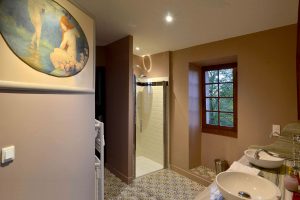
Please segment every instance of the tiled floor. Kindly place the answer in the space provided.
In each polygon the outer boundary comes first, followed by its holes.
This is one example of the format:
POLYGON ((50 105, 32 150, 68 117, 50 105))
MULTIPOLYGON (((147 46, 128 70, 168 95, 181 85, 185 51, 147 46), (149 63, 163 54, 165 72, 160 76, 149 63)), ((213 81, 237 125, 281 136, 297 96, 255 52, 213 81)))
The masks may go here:
POLYGON ((198 175, 196 176, 200 176, 212 182, 213 182, 216 176, 215 170, 208 168, 204 166, 200 166, 192 169, 191 170, 192 173, 198 175))
POLYGON ((136 159, 136 177, 139 177, 147 174, 158 170, 163 169, 163 165, 162 165, 147 158, 143 156, 138 156, 136 159))
POLYGON ((124 183, 106 169, 105 172, 105 200, 193 200, 197 195, 197 194, 205 189, 205 187, 183 176, 182 176, 171 170, 165 169, 141 177, 134 180, 132 184, 128 185, 124 183))

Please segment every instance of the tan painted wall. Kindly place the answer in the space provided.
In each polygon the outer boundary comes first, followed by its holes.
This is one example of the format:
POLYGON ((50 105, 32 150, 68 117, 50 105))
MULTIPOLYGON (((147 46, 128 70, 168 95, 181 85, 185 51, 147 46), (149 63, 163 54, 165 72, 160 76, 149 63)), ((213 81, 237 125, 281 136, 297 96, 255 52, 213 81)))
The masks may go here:
POLYGON ((134 148, 133 144, 134 128, 133 116, 134 110, 133 78, 132 61, 133 57, 132 48, 133 40, 132 36, 129 36, 106 46, 106 70, 105 74, 106 84, 106 104, 105 108, 106 116, 105 124, 106 154, 106 164, 116 175, 126 182, 131 182, 133 178, 133 156, 134 148))
POLYGON ((1 113, 0 128, 0 147, 4 147, 8 145, 15 145, 16 149, 16 158, 14 162, 5 167, 0 167, 0 189, 1 199, 14 200, 51 200, 55 199, 60 200, 80 200, 84 199, 91 200, 94 198, 94 139, 93 135, 94 127, 94 95, 66 94, 45 94, 9 92, 1 92, 0 97, 1 101, 0 106, 1 113))
POLYGON ((164 77, 169 77, 169 64, 170 66, 169 60, 170 52, 163 52, 161 53, 151 55, 152 63, 152 68, 150 72, 145 71, 143 68, 143 64, 142 57, 135 55, 133 57, 133 66, 134 72, 138 77, 141 73, 147 76, 147 78, 164 77), (138 69, 137 70, 136 65, 138 65, 143 69, 138 69))
POLYGON ((164 53, 160 53, 151 55, 152 61, 152 68, 150 72, 148 73, 147 77, 151 78, 158 77, 169 77, 169 52, 162 52, 164 53))
POLYGON ((289 122, 297 120, 296 100, 296 65, 295 60, 296 56, 296 25, 288 26, 266 31, 220 41, 176 51, 172 53, 171 88, 171 164, 184 170, 189 169, 189 138, 188 71, 190 62, 198 62, 227 57, 237 56, 238 62, 238 137, 237 139, 204 133, 200 133, 202 146, 198 156, 201 156, 202 164, 206 166, 213 167, 213 159, 218 158, 227 159, 230 163, 242 156, 244 150, 251 144, 267 144, 273 141, 268 137, 271 131, 272 124, 278 124, 283 125, 289 122))
POLYGON ((136 77, 140 77, 143 74, 145 74, 144 70, 142 66, 142 57, 135 55, 133 55, 133 72, 136 77))
POLYGON ((199 134, 199 131, 201 131, 201 119, 199 114, 201 111, 200 107, 201 95, 200 97, 201 92, 200 87, 201 89, 201 75, 199 66, 194 65, 190 65, 189 68, 189 86, 188 84, 189 96, 188 98, 189 102, 189 167, 192 168, 196 167, 200 165, 201 165, 201 156, 198 155, 201 153, 201 134, 199 134))

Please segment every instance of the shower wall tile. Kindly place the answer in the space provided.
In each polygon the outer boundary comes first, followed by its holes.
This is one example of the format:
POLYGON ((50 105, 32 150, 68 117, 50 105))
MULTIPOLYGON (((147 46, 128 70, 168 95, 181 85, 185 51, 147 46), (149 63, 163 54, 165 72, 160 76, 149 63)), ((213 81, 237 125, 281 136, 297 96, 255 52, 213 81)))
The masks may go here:
POLYGON ((135 112, 136 118, 136 157, 144 155, 142 154, 141 141, 140 122, 140 120, 143 118, 141 117, 142 111, 142 97, 143 87, 139 86, 137 86, 136 89, 136 114, 135 112))

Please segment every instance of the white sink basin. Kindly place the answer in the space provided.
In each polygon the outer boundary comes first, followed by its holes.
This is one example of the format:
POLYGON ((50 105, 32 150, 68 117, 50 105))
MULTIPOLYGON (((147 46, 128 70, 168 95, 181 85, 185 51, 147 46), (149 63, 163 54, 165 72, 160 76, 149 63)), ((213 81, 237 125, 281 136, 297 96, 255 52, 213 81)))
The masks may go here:
POLYGON ((255 149, 249 149, 245 151, 244 152, 245 156, 246 156, 250 163, 251 163, 257 166, 265 168, 276 168, 280 167, 284 163, 284 159, 282 158, 274 157, 270 155, 269 156, 266 152, 260 151, 258 155, 259 155, 259 159, 255 159, 254 156, 254 155, 257 150, 255 149))
POLYGON ((276 200, 280 199, 281 193, 278 187, 277 187, 271 182, 261 177, 240 172, 223 172, 218 174, 216 178, 216 184, 223 196, 227 200, 245 200, 249 199, 256 200, 276 200), (242 192, 244 195, 244 197, 241 196, 242 192), (250 195, 250 197, 246 198, 247 195, 250 195))

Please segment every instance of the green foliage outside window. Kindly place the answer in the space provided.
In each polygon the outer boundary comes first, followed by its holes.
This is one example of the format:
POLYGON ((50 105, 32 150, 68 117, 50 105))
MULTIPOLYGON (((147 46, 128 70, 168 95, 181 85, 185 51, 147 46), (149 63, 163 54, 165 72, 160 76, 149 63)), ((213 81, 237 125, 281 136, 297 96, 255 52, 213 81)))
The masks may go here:
POLYGON ((205 93, 206 99, 205 97, 206 103, 205 101, 206 107, 206 123, 210 125, 218 125, 228 127, 234 127, 234 113, 233 115, 234 110, 233 103, 234 105, 233 97, 234 93, 233 86, 234 88, 233 81, 233 68, 228 68, 230 69, 210 70, 205 72, 205 93))

